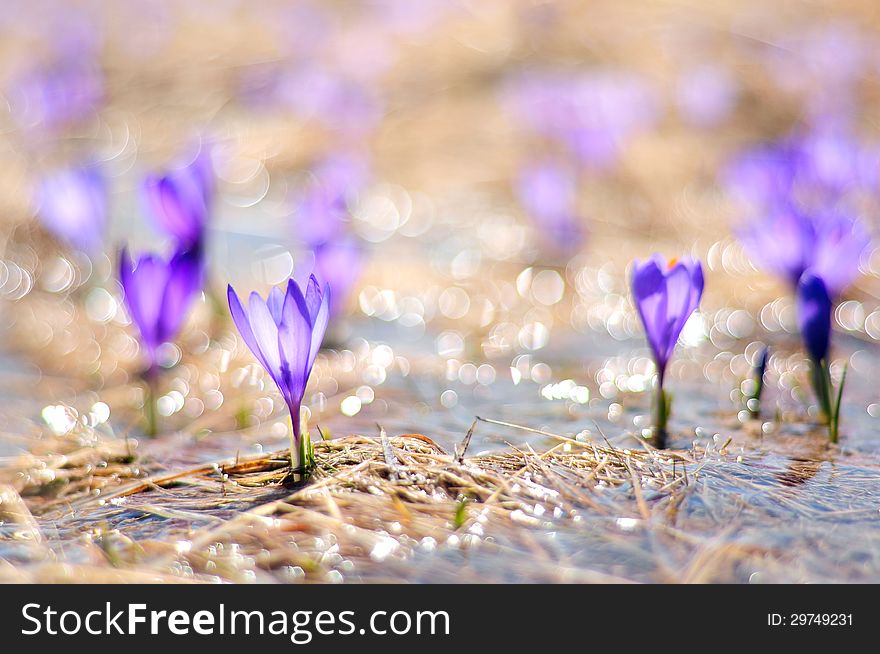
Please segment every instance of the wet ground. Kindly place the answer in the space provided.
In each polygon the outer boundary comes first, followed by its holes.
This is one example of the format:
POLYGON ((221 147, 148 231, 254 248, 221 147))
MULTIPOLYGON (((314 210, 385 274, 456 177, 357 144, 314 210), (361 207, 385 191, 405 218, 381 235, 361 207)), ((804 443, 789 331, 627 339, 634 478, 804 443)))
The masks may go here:
MULTIPOLYGON (((840 446, 829 445, 824 430, 810 419, 811 397, 791 378, 801 365, 796 338, 785 332, 765 335, 773 350, 761 421, 744 416, 736 377, 749 371, 742 358, 696 339, 691 347, 683 346, 671 378, 675 395, 671 448, 692 452, 697 461, 683 466, 689 484, 686 492, 666 504, 646 486, 649 504, 664 506, 647 517, 633 510, 631 485, 596 491, 606 512, 583 509, 577 519, 556 515, 526 528, 541 555, 535 559, 520 541, 506 542, 507 528, 488 532, 490 547, 419 549, 392 563, 360 563, 344 572, 344 580, 600 581, 604 580, 780 582, 877 581, 880 577, 880 461, 871 381, 877 350, 842 332, 837 345, 851 357, 840 446)), ((564 327, 555 329, 548 345, 514 357, 466 355, 468 336, 452 343, 461 359, 441 350, 451 330, 400 340, 401 324, 360 315, 344 327, 352 335, 322 356, 320 377, 311 400, 313 423, 334 436, 377 434, 379 424, 391 434, 422 433, 452 453, 477 416, 517 426, 477 423, 469 449, 469 455, 530 447, 539 452, 560 444, 551 434, 633 450, 642 449, 642 432, 649 424, 650 370, 640 338, 615 339, 600 330, 580 332, 564 327)), ((61 560, 89 559, 75 544, 96 526, 136 542, 176 542, 287 493, 272 485, 204 510, 204 496, 184 490, 132 497, 122 503, 52 511, 36 518, 51 548, 61 560)), ((137 437, 143 473, 178 470, 235 456, 245 458, 286 447, 282 413, 274 411, 245 430, 188 429, 178 413, 167 418, 181 431, 153 440, 138 436, 138 424, 126 424, 130 412, 115 410, 101 428, 108 433, 137 437)), ((3 456, 27 450, 46 428, 39 415, 45 406, 67 402, 85 413, 91 400, 115 396, 114 392, 81 395, 76 383, 43 373, 18 352, 4 354, 3 456)), ((2 556, 12 563, 28 549, 7 538, 2 556)), ((264 396, 252 387, 242 391, 250 402, 264 396)), ((208 394, 193 387, 189 395, 205 399, 208 394)), ((224 379, 219 390, 230 396, 224 379)))

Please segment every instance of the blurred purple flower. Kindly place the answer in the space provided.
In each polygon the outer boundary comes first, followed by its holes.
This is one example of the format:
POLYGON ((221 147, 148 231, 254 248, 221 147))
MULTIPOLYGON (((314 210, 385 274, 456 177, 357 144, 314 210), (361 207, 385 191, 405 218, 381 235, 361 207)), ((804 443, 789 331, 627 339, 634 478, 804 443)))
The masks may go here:
POLYGON ((555 250, 569 254, 579 250, 585 239, 585 230, 577 213, 577 182, 573 172, 557 162, 544 161, 526 166, 521 172, 517 182, 516 191, 521 203, 534 222, 540 235, 555 250))
POLYGON ((822 278, 832 297, 836 297, 852 284, 859 274, 861 259, 871 244, 870 234, 861 222, 838 213, 831 213, 821 218, 818 222, 815 252, 811 268, 822 278))
POLYGON ((335 239, 341 235, 348 212, 348 207, 345 195, 335 188, 314 179, 306 188, 301 196, 297 199, 294 209, 294 221, 297 238, 309 246, 314 247, 322 243, 335 239))
POLYGON ((705 64, 687 71, 679 79, 677 91, 677 102, 679 110, 685 119, 692 124, 703 127, 715 126, 728 117, 736 104, 738 92, 737 84, 727 70, 719 66, 705 64))
POLYGON ((384 108, 382 99, 373 86, 344 74, 315 65, 292 65, 285 63, 280 65, 262 66, 247 70, 240 83, 239 95, 244 102, 252 106, 291 112, 301 119, 314 119, 328 129, 356 139, 370 133, 382 117, 384 108))
POLYGON ((151 217, 159 228, 174 237, 182 249, 200 251, 203 244, 204 235, 212 205, 215 183, 208 150, 201 150, 196 158, 185 166, 169 170, 162 175, 152 175, 147 177, 144 183, 144 189, 151 217))
POLYGON ((58 25, 48 37, 52 39, 52 50, 48 58, 21 71, 13 77, 8 94, 12 113, 19 125, 24 128, 41 127, 56 129, 90 118, 99 108, 104 98, 104 82, 98 59, 99 53, 99 41, 94 25, 77 12, 67 10, 63 26, 58 25))
POLYGON ((778 203, 780 197, 787 197, 792 189, 797 167, 797 153, 790 145, 783 143, 760 144, 737 155, 725 168, 722 174, 722 181, 728 193, 737 200, 745 204, 761 208, 778 203))
POLYGON ((352 153, 336 153, 320 161, 313 169, 311 179, 297 199, 294 208, 294 218, 297 239, 313 249, 322 244, 342 237, 351 199, 365 184, 368 176, 368 166, 364 160, 352 153))
POLYGON ((54 235, 69 245, 91 254, 98 252, 102 247, 107 217, 107 192, 105 180, 97 168, 93 166, 81 166, 51 172, 40 181, 35 198, 39 217, 43 225, 54 235))
POLYGON ((698 306, 702 295, 704 284, 702 267, 699 261, 688 258, 666 262, 661 256, 655 255, 643 263, 635 260, 632 281, 633 299, 645 331, 649 345, 653 353, 661 389, 666 368, 678 339, 688 319, 698 306))
POLYGON ((775 84, 781 89, 801 98, 806 113, 813 116, 819 116, 824 114, 851 115, 856 107, 858 84, 871 62, 873 44, 858 25, 843 21, 824 21, 799 31, 790 31, 766 50, 764 62, 775 84))
POLYGON ((323 243, 314 248, 315 264, 315 276, 322 285, 334 289, 330 304, 330 313, 331 317, 340 315, 350 294, 358 282, 364 265, 364 254, 353 239, 349 238, 323 243))
POLYGON ((22 128, 43 125, 53 128, 81 121, 93 115, 99 106, 103 96, 103 82, 98 72, 89 66, 73 65, 60 65, 30 72, 15 82, 16 86, 12 93, 12 110, 22 128))
POLYGON ((794 288, 803 272, 812 262, 816 246, 816 229, 814 223, 805 215, 790 206, 783 206, 769 210, 763 219, 756 220, 739 230, 737 234, 742 245, 754 263, 769 272, 785 280, 794 288))
POLYGON ((517 76, 508 87, 506 95, 507 104, 524 127, 566 148, 586 167, 596 169, 607 169, 617 161, 623 149, 634 136, 652 126, 657 119, 658 107, 655 91, 645 79, 631 72, 609 69, 601 69, 585 72, 558 70, 531 71, 517 76))
POLYGON ((812 360, 817 364, 827 359, 830 344, 832 301, 825 283, 821 277, 810 270, 803 274, 797 286, 796 302, 799 328, 806 348, 812 360))
POLYGON ((312 275, 304 293, 293 279, 288 282, 286 293, 277 287, 273 288, 266 301, 256 292, 251 293, 247 313, 232 286, 228 286, 228 301, 233 320, 246 344, 277 385, 290 411, 295 445, 299 448, 301 440, 300 409, 307 383, 329 321, 330 288, 325 285, 323 289, 312 275))
POLYGON ((785 280, 795 290, 802 275, 809 267, 823 278, 830 294, 836 296, 846 289, 858 275, 861 257, 870 244, 870 236, 861 222, 838 212, 819 214, 809 214, 789 206, 781 206, 740 230, 738 236, 744 248, 757 265, 785 280))
POLYGON ((758 145, 739 154, 725 167, 721 179, 729 194, 737 200, 758 211, 781 202, 802 205, 809 209, 835 202, 851 190, 875 190, 880 180, 880 150, 876 144, 861 141, 833 121, 829 121, 802 132, 777 141, 758 145))
POLYGON ((192 301, 201 289, 202 281, 201 265, 198 256, 191 252, 178 251, 167 261, 155 254, 147 254, 132 262, 127 249, 123 249, 120 258, 120 277, 125 299, 131 318, 140 331, 142 343, 146 349, 151 371, 155 371, 158 365, 157 352, 159 346, 174 339, 182 326, 192 301))

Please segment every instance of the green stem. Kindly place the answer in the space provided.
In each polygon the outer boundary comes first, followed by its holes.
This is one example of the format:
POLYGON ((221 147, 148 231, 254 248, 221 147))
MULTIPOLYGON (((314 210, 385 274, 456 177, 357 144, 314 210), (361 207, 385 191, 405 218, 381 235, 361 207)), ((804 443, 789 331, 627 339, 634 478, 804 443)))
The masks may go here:
POLYGON ((843 391, 847 375, 848 365, 845 365, 841 376, 837 393, 833 416, 829 426, 829 434, 831 442, 836 444, 839 439, 839 425, 843 391))
POLYGON ((831 386, 830 373, 827 365, 824 360, 821 361, 811 360, 811 379, 815 394, 820 407, 822 421, 827 424, 832 423, 833 413, 831 403, 831 386))
POLYGON ((290 452, 291 470, 300 474, 303 481, 307 480, 314 467, 314 451, 308 431, 303 435, 301 420, 298 412, 295 420, 292 410, 290 418, 290 452))
POLYGON ((655 416, 652 434, 653 447, 660 449, 665 449, 668 437, 667 427, 670 410, 670 399, 663 389, 663 376, 661 372, 658 378, 655 390, 654 405, 654 414, 655 416))
POLYGON ((746 405, 749 411, 750 417, 753 419, 759 419, 761 416, 761 398, 763 390, 763 375, 756 374, 755 383, 755 390, 746 405))
POLYGON ((158 413, 157 409, 158 391, 158 368, 153 364, 144 375, 144 380, 146 384, 145 410, 146 424, 146 434, 152 437, 156 436, 158 432, 158 413))

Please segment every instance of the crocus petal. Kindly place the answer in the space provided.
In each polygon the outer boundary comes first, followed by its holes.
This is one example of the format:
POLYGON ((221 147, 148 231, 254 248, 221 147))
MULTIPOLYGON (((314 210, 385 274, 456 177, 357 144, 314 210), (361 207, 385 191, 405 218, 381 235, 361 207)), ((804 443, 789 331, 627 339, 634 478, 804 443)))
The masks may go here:
POLYGON ((683 264, 678 262, 668 273, 666 277, 666 298, 667 302, 666 331, 664 335, 665 358, 668 360, 671 355, 678 338, 687 320, 692 312, 692 301, 693 293, 691 271, 683 264))
POLYGON ((138 296, 138 288, 133 276, 133 265, 127 248, 123 248, 120 255, 120 281, 123 288, 124 298, 133 322, 137 325, 139 330, 141 325, 145 324, 144 318, 141 312, 140 299, 138 296))
POLYGON ((805 346, 811 358, 815 361, 821 361, 827 358, 830 342, 832 302, 825 284, 821 277, 808 270, 802 277, 798 285, 796 301, 798 323, 805 346))
POLYGON ((267 302, 268 307, 275 323, 280 326, 282 321, 282 315, 285 298, 285 293, 278 287, 273 287, 268 297, 267 302))
POLYGON ((312 327, 310 349, 307 366, 307 370, 310 371, 313 365, 323 340, 329 321, 330 313, 331 291, 329 286, 325 285, 319 306, 316 313, 312 327))
POLYGON ((304 297, 307 313, 311 325, 313 325, 322 302, 321 289, 314 274, 312 274, 309 279, 304 297))
POLYGON ((665 348, 662 342, 662 334, 667 312, 664 290, 665 284, 663 273, 656 261, 650 260, 642 264, 636 260, 632 285, 634 301, 646 333, 649 345, 657 358, 660 365, 665 364, 665 348))
POLYGON ((287 391, 288 403, 300 403, 310 371, 308 362, 311 334, 311 327, 306 316, 301 313, 296 302, 285 302, 282 323, 279 329, 279 346, 284 363, 283 377, 284 385, 283 391, 287 391))
POLYGON ((227 294, 230 311, 234 322, 246 344, 251 351, 257 358, 263 367, 268 370, 268 365, 264 356, 260 348, 251 326, 249 318, 237 294, 234 290, 231 285, 228 285, 227 294))
POLYGON ((133 266, 126 251, 123 256, 121 270, 126 271, 121 279, 126 296, 126 301, 132 318, 137 325, 145 345, 152 351, 161 344, 158 325, 161 314, 164 291, 168 282, 169 268, 165 263, 152 255, 143 256, 133 266))
POLYGON ((176 254, 169 264, 169 275, 162 303, 157 334, 158 338, 162 343, 171 340, 176 337, 186 317, 188 309, 193 299, 202 287, 202 272, 200 257, 192 252, 183 251, 176 254))
POLYGON ((310 320, 308 310, 304 296, 298 284, 292 278, 288 282, 284 305, 284 312, 286 313, 288 304, 291 304, 291 309, 296 311, 310 324, 310 320))
POLYGON ((267 370, 276 382, 280 379, 281 367, 281 360, 278 342, 278 335, 279 329, 272 316, 265 301, 254 291, 250 296, 249 303, 249 314, 251 327, 265 361, 267 370))

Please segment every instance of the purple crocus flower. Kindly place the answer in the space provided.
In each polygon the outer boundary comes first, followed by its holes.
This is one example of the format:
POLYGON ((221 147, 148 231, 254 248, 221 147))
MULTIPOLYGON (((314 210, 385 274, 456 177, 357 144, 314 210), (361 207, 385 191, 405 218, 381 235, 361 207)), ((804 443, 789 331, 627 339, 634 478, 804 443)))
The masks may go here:
POLYGON ((560 252, 570 254, 580 249, 585 238, 585 230, 577 213, 576 182, 574 172, 555 162, 545 161, 528 166, 521 172, 516 189, 520 200, 529 215, 535 222, 539 233, 552 248, 560 252))
POLYGON ((329 321, 330 289, 325 285, 323 290, 314 275, 311 276, 304 292, 293 279, 289 280, 286 292, 275 286, 265 301, 257 292, 251 293, 247 313, 231 285, 228 288, 228 301, 233 320, 246 344, 277 385, 290 411, 294 443, 299 451, 301 440, 300 409, 307 383, 329 321))
POLYGON ((836 392, 833 387, 829 356, 831 333, 831 319, 833 308, 833 301, 825 282, 815 271, 807 270, 798 283, 796 297, 797 317, 804 344, 810 358, 810 377, 821 411, 822 418, 827 423, 831 442, 838 442, 840 413, 846 372, 846 367, 836 392))
POLYGON ((353 239, 349 238, 320 244, 314 248, 315 264, 315 275, 322 285, 333 288, 334 290, 329 307, 331 316, 337 316, 341 313, 350 294, 360 277, 364 264, 364 254, 353 239))
POLYGON ((294 215, 297 239, 312 248, 342 238, 346 220, 348 216, 350 199, 365 185, 369 175, 368 164, 364 159, 353 153, 336 153, 319 161, 313 169, 311 178, 295 202, 294 215))
POLYGON ((806 271, 799 281, 796 295, 797 315, 799 327, 806 348, 812 360, 817 363, 827 359, 830 343, 831 326, 832 300, 827 287, 823 279, 812 271, 806 271))
POLYGON ((700 262, 690 258, 666 262, 661 256, 655 255, 643 263, 636 260, 632 280, 632 291, 635 304, 645 330, 649 345, 653 353, 661 387, 667 365, 679 337, 688 319, 698 306, 702 295, 704 284, 703 271, 700 262))
POLYGON ((82 166, 55 171, 45 176, 39 184, 35 198, 39 217, 43 225, 55 236, 74 247, 88 253, 95 253, 101 249, 107 218, 107 197, 105 180, 96 167, 90 166, 82 166))
POLYGON ((184 167, 172 169, 161 175, 151 175, 144 181, 144 189, 150 213, 158 227, 175 238, 181 248, 188 250, 200 250, 203 244, 204 234, 212 203, 215 182, 211 168, 210 155, 203 149, 196 158, 184 167))
POLYGON ((132 319, 139 329, 142 342, 147 352, 149 366, 148 377, 155 375, 158 369, 157 351, 159 346, 174 339, 178 334, 193 300, 201 288, 202 276, 199 258, 192 252, 178 250, 168 261, 154 254, 143 255, 133 262, 127 250, 123 248, 120 258, 120 280, 124 291, 125 301, 132 319))
POLYGON ((668 418, 671 410, 671 397, 663 388, 666 368, 678 339, 688 319, 698 306, 702 295, 704 284, 702 265, 697 261, 689 258, 666 262, 659 255, 655 255, 643 263, 635 260, 632 281, 632 293, 635 305, 645 330, 648 342, 653 354, 658 374, 657 379, 654 412, 653 440, 656 447, 662 448, 666 446, 668 418))
POLYGON ((754 221, 739 232, 740 241, 755 263, 785 280, 794 290, 806 269, 811 268, 824 279, 830 294, 835 297, 848 287, 858 274, 861 257, 870 244, 870 235, 861 222, 839 212, 809 213, 797 209, 790 205, 783 205, 766 213, 764 219, 754 221))

